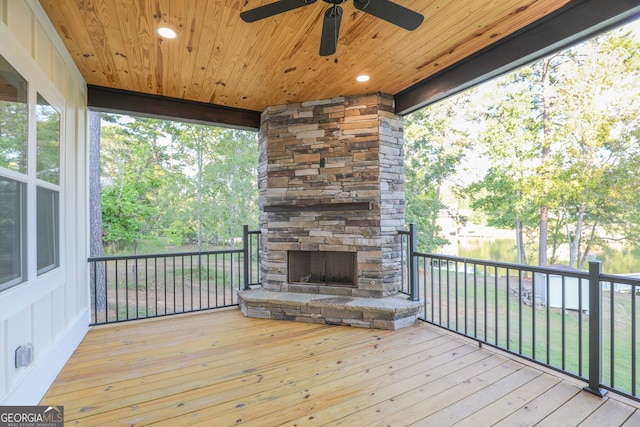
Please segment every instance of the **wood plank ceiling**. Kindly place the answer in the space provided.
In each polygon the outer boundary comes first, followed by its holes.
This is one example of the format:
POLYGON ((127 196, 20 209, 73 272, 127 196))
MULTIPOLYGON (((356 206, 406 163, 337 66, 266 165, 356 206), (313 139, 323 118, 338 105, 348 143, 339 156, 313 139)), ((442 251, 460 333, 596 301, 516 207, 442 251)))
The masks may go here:
POLYGON ((318 55, 323 13, 330 5, 323 0, 255 23, 244 23, 239 13, 278 0, 39 0, 88 84, 253 111, 261 111, 267 106, 381 91, 394 95, 473 55, 479 51, 566 5, 570 0, 394 0, 399 4, 423 14, 426 18, 417 30, 410 32, 357 10, 351 2, 345 2, 337 53, 326 58, 318 55), (164 39, 155 32, 162 24, 176 29, 179 36, 175 40, 164 39), (355 77, 364 73, 372 77, 367 83, 357 83, 355 77))

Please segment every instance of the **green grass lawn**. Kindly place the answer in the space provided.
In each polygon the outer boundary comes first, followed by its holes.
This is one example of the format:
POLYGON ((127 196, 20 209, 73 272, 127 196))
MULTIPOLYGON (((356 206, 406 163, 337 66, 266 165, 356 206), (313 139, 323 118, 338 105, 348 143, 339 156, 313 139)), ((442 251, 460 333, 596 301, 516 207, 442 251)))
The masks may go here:
MULTIPOLYGON (((486 272, 479 269, 476 274, 434 269, 428 272, 420 271, 421 280, 426 279, 429 286, 426 293, 426 319, 467 335, 585 378, 589 376, 589 315, 585 312, 552 308, 539 304, 535 306, 518 303, 519 282, 517 276, 506 279, 506 270, 490 268, 486 272)), ((634 298, 637 305, 640 298, 629 293, 611 292, 607 290, 603 292, 602 355, 603 384, 616 388, 630 394, 638 391, 633 389, 632 364, 640 359, 634 344, 640 340, 640 333, 633 329, 633 315, 637 324, 640 319, 637 308, 633 314, 634 298)), ((530 281, 522 280, 523 287, 530 286, 530 281)), ((635 378, 636 386, 640 390, 640 378, 635 378)))

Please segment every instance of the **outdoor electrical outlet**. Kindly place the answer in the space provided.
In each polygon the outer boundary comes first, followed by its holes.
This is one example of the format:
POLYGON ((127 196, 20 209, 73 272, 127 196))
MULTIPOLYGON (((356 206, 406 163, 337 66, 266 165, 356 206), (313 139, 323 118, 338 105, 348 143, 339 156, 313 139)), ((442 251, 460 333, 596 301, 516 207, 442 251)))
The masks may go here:
POLYGON ((25 367, 29 365, 33 360, 33 345, 29 343, 22 346, 17 347, 15 353, 15 368, 25 367))

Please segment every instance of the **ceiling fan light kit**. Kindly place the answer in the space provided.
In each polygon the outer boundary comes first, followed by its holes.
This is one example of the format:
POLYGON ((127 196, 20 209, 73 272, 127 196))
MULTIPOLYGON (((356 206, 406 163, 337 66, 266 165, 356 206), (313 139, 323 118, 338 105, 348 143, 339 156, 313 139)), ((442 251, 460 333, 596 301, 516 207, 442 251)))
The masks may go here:
MULTIPOLYGON (((424 16, 409 9, 387 0, 353 0, 354 7, 359 10, 400 27, 409 31, 415 30, 424 21, 424 16)), ((332 6, 325 11, 319 52, 320 56, 330 56, 336 52, 343 9, 339 6, 349 0, 322 0, 332 6)), ((318 0, 279 0, 279 1, 245 11, 240 14, 241 19, 248 23, 253 22, 308 5, 316 2, 318 0)))

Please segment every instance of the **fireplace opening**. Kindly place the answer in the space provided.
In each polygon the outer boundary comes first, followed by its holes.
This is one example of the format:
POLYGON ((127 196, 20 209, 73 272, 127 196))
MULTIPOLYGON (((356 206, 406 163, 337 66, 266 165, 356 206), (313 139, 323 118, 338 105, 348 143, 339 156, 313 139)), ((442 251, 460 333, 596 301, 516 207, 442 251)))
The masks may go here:
POLYGON ((355 286, 356 268, 356 252, 315 251, 288 251, 288 279, 290 283, 303 283, 345 286, 355 286))

